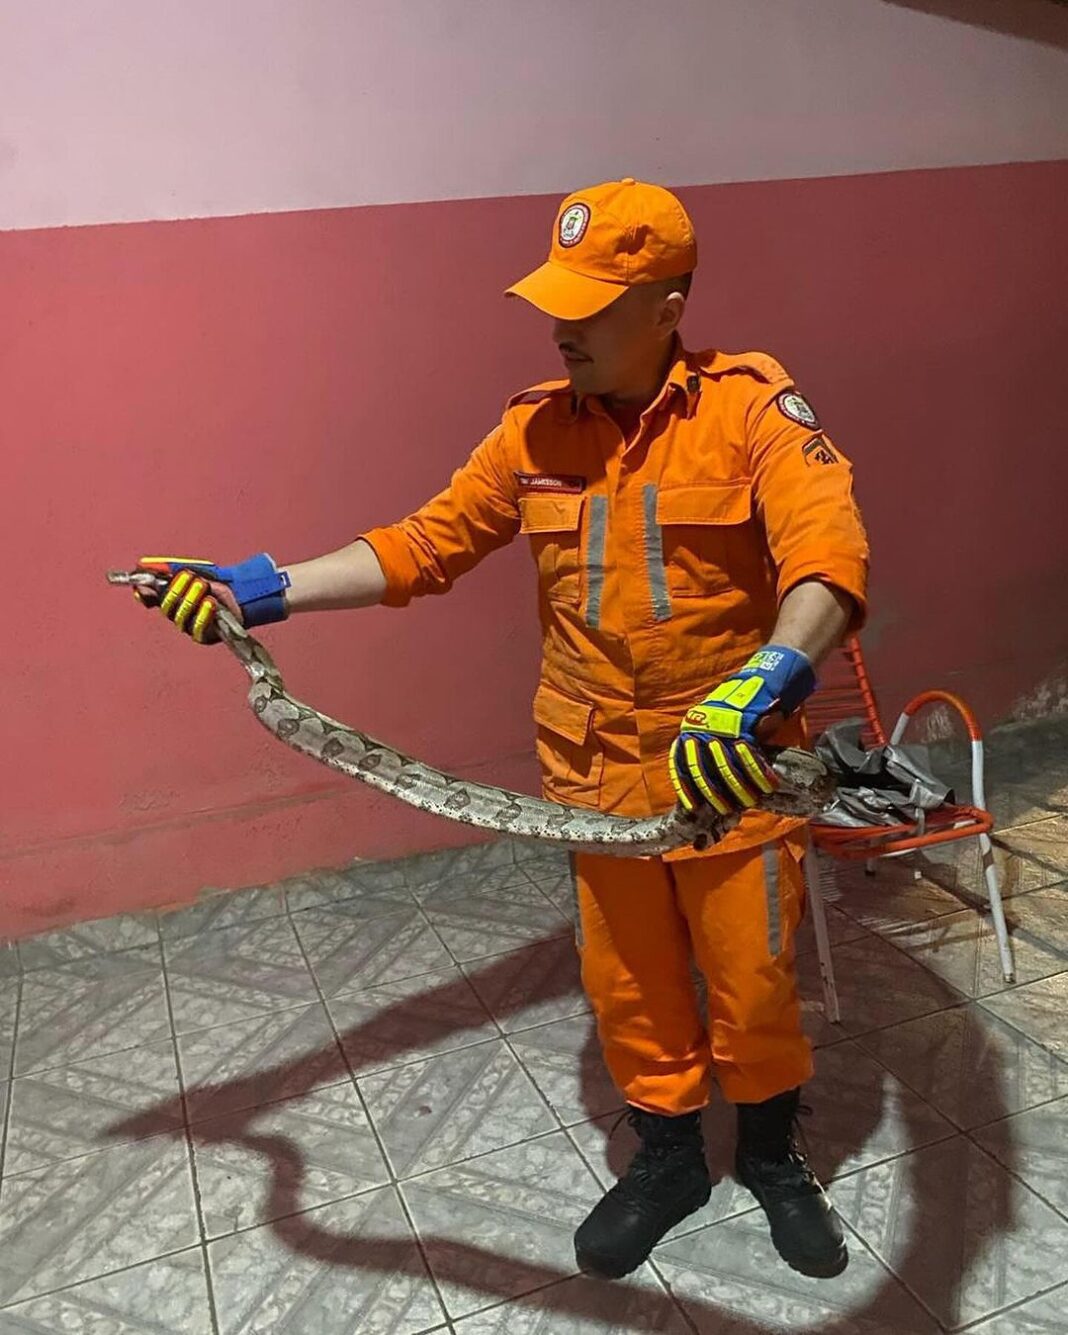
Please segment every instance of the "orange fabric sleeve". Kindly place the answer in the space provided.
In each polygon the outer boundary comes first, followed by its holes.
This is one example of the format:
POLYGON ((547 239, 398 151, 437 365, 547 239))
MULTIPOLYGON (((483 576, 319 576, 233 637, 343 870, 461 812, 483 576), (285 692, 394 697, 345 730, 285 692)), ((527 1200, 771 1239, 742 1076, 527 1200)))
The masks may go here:
POLYGON ((454 473, 448 486, 410 516, 392 525, 378 528, 360 535, 374 549, 388 584, 382 603, 397 607, 406 605, 415 596, 446 593, 457 577, 474 567, 486 555, 511 541, 520 526, 513 473, 506 463, 504 431, 499 426, 477 447, 464 465, 454 473))
POLYGON ((762 387, 748 409, 747 433, 756 505, 777 571, 777 591, 779 603, 800 582, 813 578, 848 593, 857 605, 857 615, 850 629, 858 629, 865 618, 869 551, 867 537, 853 494, 851 464, 818 426, 801 425, 783 412, 777 400, 793 387, 789 381, 762 387))

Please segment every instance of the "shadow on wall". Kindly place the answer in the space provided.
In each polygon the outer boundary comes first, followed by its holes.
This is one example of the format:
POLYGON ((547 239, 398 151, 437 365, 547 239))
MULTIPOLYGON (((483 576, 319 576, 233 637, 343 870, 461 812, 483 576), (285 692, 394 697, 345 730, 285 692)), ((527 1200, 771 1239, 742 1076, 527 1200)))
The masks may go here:
POLYGON ((1063 49, 1068 49, 1068 0, 884 0, 884 2, 961 22, 1063 49))

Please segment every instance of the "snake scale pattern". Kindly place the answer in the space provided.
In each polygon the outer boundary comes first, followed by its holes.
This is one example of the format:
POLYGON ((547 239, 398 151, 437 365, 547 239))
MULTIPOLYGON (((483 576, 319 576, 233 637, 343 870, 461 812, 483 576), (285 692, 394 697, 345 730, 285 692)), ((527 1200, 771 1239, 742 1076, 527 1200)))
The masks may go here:
MULTIPOLYGON (((735 822, 706 809, 691 817, 679 807, 661 816, 636 819, 554 802, 448 775, 318 711, 291 696, 269 652, 229 613, 219 608, 216 622, 220 637, 252 679, 247 701, 263 726, 292 749, 426 812, 517 839, 540 841, 571 850, 630 856, 656 855, 688 844, 701 849, 723 837, 735 822)), ((783 786, 766 800, 767 808, 783 815, 811 817, 830 799, 833 784, 823 764, 809 752, 789 747, 774 753, 773 766, 783 786)), ((109 583, 130 585, 144 582, 140 574, 116 571, 108 574, 109 583)))

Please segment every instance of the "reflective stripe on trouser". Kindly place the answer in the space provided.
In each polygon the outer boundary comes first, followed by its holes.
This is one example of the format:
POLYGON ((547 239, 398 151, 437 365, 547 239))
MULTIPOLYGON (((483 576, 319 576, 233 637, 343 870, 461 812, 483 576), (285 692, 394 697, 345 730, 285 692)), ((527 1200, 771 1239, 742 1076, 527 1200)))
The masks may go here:
POLYGON ((793 838, 762 848, 667 864, 659 859, 628 859, 582 854, 575 857, 583 983, 594 1010, 607 1067, 628 1102, 652 1111, 673 1114, 696 1110, 708 1103, 713 1075, 730 1102, 759 1102, 806 1082, 812 1075, 811 1047, 802 1030, 793 959, 793 935, 804 911, 803 841, 793 838), (708 1028, 699 1011, 690 968, 691 950, 708 988, 708 1028), (766 874, 773 859, 778 885, 766 874))

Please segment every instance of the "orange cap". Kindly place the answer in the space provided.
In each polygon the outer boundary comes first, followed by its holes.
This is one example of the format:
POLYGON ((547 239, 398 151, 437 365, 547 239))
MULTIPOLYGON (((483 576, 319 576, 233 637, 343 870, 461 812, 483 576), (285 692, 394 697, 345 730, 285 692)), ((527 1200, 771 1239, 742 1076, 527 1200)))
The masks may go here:
POLYGON ((583 320, 608 306, 631 286, 687 274, 696 268, 697 252, 692 224, 680 201, 667 189, 628 178, 572 193, 565 199, 558 210, 548 261, 507 290, 507 295, 520 296, 556 319, 583 320))

